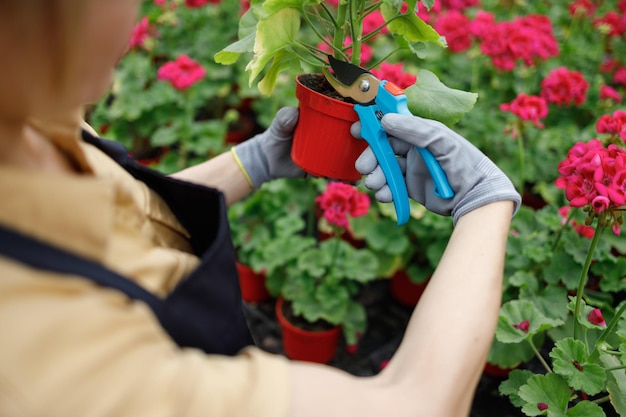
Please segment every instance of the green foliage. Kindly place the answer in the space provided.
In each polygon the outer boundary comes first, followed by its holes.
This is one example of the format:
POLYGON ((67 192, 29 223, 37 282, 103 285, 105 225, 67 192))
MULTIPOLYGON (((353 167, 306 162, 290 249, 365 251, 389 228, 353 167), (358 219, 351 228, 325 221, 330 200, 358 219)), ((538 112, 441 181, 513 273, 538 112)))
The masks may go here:
MULTIPOLYGON (((215 55, 215 62, 231 66, 243 55, 248 59, 246 70, 249 74, 249 85, 256 83, 262 93, 268 95, 274 91, 280 74, 286 72, 293 76, 303 72, 317 71, 328 66, 326 55, 330 53, 320 48, 321 43, 336 58, 360 64, 362 43, 375 38, 385 28, 389 33, 383 35, 392 49, 382 60, 399 51, 407 51, 419 57, 419 44, 430 43, 445 47, 445 41, 432 27, 413 12, 419 1, 409 1, 405 12, 401 11, 402 2, 391 0, 357 0, 341 1, 336 8, 330 7, 321 1, 301 0, 260 0, 251 2, 251 7, 240 20, 238 38, 215 55), (363 22, 371 13, 380 11, 385 21, 384 25, 368 33, 363 33, 363 22), (343 44, 347 37, 351 39, 349 44, 343 44)), ((432 1, 421 2, 427 7, 432 6, 432 1)))

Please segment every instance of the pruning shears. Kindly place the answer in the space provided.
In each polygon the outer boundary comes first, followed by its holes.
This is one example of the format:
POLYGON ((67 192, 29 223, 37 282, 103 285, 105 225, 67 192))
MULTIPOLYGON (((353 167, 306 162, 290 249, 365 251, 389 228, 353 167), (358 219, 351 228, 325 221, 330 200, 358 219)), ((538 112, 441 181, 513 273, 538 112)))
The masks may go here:
MULTIPOLYGON (((410 214, 409 199, 405 181, 395 154, 388 140, 387 135, 381 124, 381 119, 385 113, 395 113, 412 115, 408 108, 406 95, 403 90, 391 82, 379 79, 367 70, 359 66, 328 56, 333 73, 324 68, 323 73, 330 84, 338 93, 345 97, 349 97, 356 101, 354 108, 358 115, 361 123, 361 135, 368 143, 382 169, 391 192, 397 216, 398 225, 402 225, 408 221, 410 214)), ((454 193, 444 172, 438 162, 429 150, 425 148, 416 147, 424 162, 434 182, 434 194, 441 198, 448 199, 453 197, 454 193)))

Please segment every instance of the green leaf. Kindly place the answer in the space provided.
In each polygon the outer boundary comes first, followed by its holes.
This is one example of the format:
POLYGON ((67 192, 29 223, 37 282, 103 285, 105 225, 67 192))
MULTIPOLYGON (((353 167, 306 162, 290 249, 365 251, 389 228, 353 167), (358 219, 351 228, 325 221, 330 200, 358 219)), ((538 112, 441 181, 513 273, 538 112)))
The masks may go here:
POLYGON ((217 63, 225 65, 230 65, 235 63, 241 55, 241 54, 249 52, 254 49, 255 39, 255 32, 246 37, 239 40, 229 45, 214 55, 214 59, 217 63))
POLYGON ((387 27, 392 34, 400 36, 406 39, 410 42, 431 42, 439 44, 441 46, 445 46, 445 43, 442 43, 441 37, 434 28, 424 21, 414 13, 409 13, 401 15, 392 20, 391 19, 397 15, 397 10, 385 2, 381 6, 381 12, 386 21, 390 21, 387 27))
POLYGON ((327 273, 327 269, 332 260, 332 256, 329 252, 321 250, 318 248, 312 248, 302 253, 298 258, 298 269, 305 271, 315 277, 320 277, 327 273))
POLYGON ((588 363, 588 353, 585 344, 581 341, 570 338, 566 338, 556 342, 554 347, 550 353, 550 356, 553 360, 553 370, 566 378, 570 386, 578 390, 582 390, 590 395, 594 395, 600 392, 604 389, 606 378, 606 373, 602 367, 594 363, 588 363))
POLYGON ((571 391, 567 383, 561 376, 554 374, 547 374, 545 375, 535 375, 529 378, 526 384, 521 386, 518 393, 520 398, 525 402, 521 410, 528 416, 534 416, 546 413, 539 409, 539 404, 547 404, 548 416, 567 416, 566 412, 568 405, 571 391))
POLYGON ((304 10, 305 7, 319 5, 321 2, 321 0, 265 0, 263 3, 263 9, 270 15, 279 11, 285 8, 292 8, 300 10, 304 10))
POLYGON ((342 323, 341 323, 346 344, 351 345, 357 343, 359 334, 363 334, 365 332, 367 324, 367 318, 366 311, 363 305, 357 302, 350 302, 342 323))
POLYGON ((606 417, 606 415, 600 406, 590 401, 581 401, 573 407, 569 409, 566 415, 569 417, 606 417))
POLYGON ((374 253, 367 249, 363 249, 357 250, 349 246, 345 261, 341 267, 342 273, 345 277, 362 283, 370 281, 376 278, 379 264, 377 259, 374 253))
POLYGON ((527 340, 534 335, 560 325, 564 322, 561 320, 548 318, 541 313, 530 300, 513 300, 506 303, 501 307, 500 314, 496 331, 496 336, 498 340, 504 343, 518 343, 524 340, 527 340), (528 332, 513 326, 518 326, 524 321, 528 321, 528 332))
POLYGON ((404 90, 407 96, 409 109, 414 115, 439 121, 448 125, 452 125, 462 118, 464 114, 472 109, 477 99, 477 94, 455 89, 451 89, 441 82, 434 73, 424 69, 418 71, 416 83, 404 90))
POLYGON ((316 316, 336 325, 342 323, 348 310, 348 306, 350 302, 350 295, 347 288, 336 282, 327 279, 317 286, 315 293, 316 306, 311 305, 307 306, 311 311, 316 311, 316 316))
POLYGON ((516 369, 511 372, 506 380, 501 383, 498 388, 501 395, 506 395, 514 406, 518 407, 522 407, 526 402, 519 397, 519 388, 527 383, 529 378, 535 374, 533 372, 526 370, 518 370, 516 369))
MULTIPOLYGON (((607 379, 607 390, 610 395, 610 400, 615 409, 620 416, 626 416, 626 371, 622 369, 612 371, 608 372, 607 379)), ((602 354, 599 359, 604 363, 605 367, 609 368, 620 367, 620 361, 612 355, 602 354)))
POLYGON ((289 71, 293 73, 298 73, 302 71, 302 67, 298 58, 295 54, 284 51, 281 51, 276 54, 271 62, 271 64, 265 75, 258 84, 259 91, 263 94, 270 95, 274 90, 278 77, 282 72, 289 71))
POLYGON ((258 22, 254 50, 254 56, 245 68, 250 72, 250 85, 277 53, 291 45, 294 41, 297 34, 300 28, 300 16, 296 9, 289 8, 285 8, 271 15, 265 20, 258 22))
POLYGON ((178 142, 180 138, 180 126, 177 124, 173 124, 171 125, 162 127, 155 131, 151 138, 151 142, 153 146, 169 146, 174 144, 178 142))

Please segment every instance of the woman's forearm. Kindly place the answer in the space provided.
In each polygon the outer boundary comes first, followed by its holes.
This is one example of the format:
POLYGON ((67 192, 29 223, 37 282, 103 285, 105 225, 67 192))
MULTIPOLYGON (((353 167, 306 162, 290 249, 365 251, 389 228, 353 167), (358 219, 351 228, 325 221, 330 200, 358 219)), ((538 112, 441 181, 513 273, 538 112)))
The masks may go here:
POLYGON ((176 173, 172 174, 172 177, 219 189, 225 194, 227 204, 229 205, 247 196, 253 189, 245 175, 236 162, 231 152, 225 152, 200 164, 185 169, 176 173))
POLYGON ((457 224, 444 254, 413 314, 402 343, 392 361, 384 372, 391 380, 419 383, 419 379, 427 378, 434 390, 428 392, 430 401, 441 404, 464 401, 468 411, 476 384, 482 372, 488 352, 493 340, 501 299, 504 257, 513 204, 507 201, 490 204, 475 210, 462 217, 457 224))

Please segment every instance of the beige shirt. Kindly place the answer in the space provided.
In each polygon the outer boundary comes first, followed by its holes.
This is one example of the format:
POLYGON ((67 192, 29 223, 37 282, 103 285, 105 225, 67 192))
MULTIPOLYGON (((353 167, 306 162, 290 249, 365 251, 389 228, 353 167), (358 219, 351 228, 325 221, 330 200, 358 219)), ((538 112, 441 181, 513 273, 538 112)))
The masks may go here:
MULTIPOLYGON (((36 270, 0 255, 0 416, 84 417, 89 416, 141 417, 176 416, 216 416, 277 417, 286 416, 289 391, 288 365, 286 359, 254 348, 246 349, 234 358, 206 354, 196 349, 179 349, 161 327, 149 308, 141 302, 132 301, 117 291, 99 287, 85 279, 36 270)), ((190 251, 188 235, 159 196, 136 180, 98 149, 81 142, 72 157, 86 160, 94 175, 71 176, 43 174, 0 166, 0 224, 30 235, 96 261, 132 279, 159 296, 165 296, 199 261, 190 251)))

